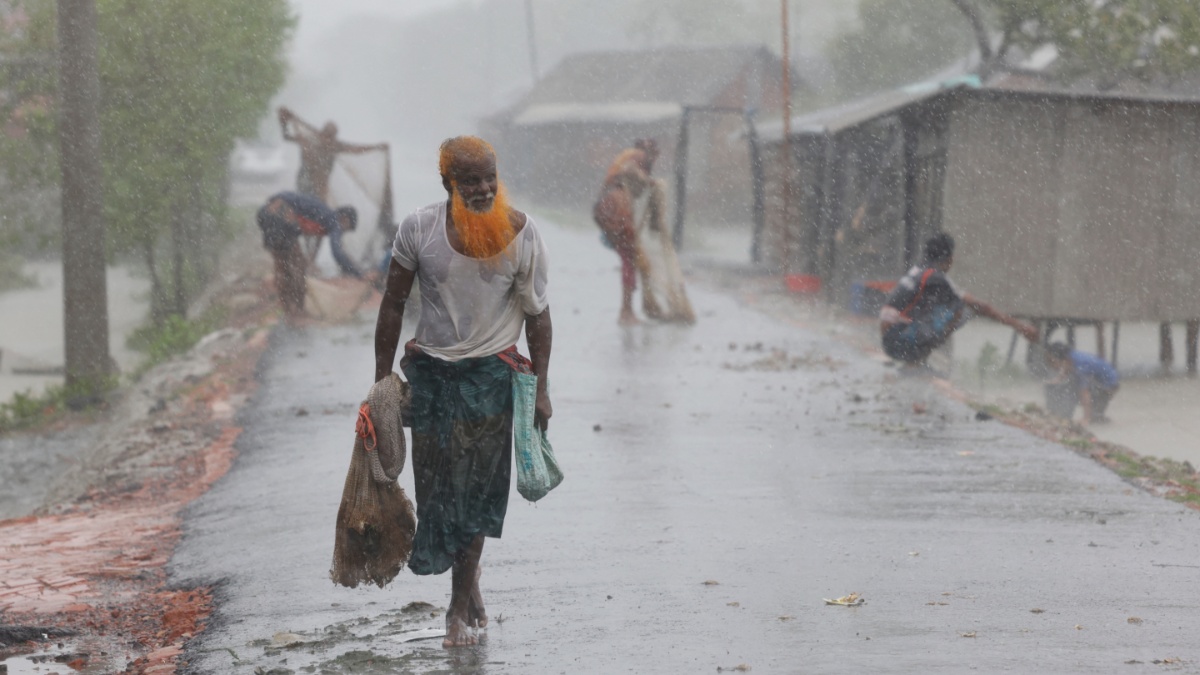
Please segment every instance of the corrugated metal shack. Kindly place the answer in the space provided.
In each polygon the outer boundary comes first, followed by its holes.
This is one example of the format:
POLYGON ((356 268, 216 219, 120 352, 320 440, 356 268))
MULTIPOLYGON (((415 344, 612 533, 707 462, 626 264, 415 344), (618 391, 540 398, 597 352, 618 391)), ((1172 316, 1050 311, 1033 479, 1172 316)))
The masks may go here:
POLYGON ((749 150, 736 136, 744 127, 743 111, 777 115, 782 106, 779 58, 761 45, 583 53, 567 56, 512 107, 482 121, 483 133, 494 142, 501 157, 505 179, 511 188, 545 205, 589 209, 600 188, 605 171, 616 154, 639 137, 657 138, 661 153, 654 173, 669 180, 683 123, 689 124, 692 141, 688 155, 689 211, 716 220, 732 218, 749 221, 752 191, 749 150))
POLYGON ((944 207, 947 230, 963 239, 953 272, 968 288, 1022 316, 1107 320, 1168 321, 1200 318, 1200 102, 1031 92, 980 90, 962 98, 952 114, 944 207))
POLYGON ((1175 322, 1200 316, 1200 102, 1053 92, 1014 91, 955 86, 893 92, 792 120, 793 186, 786 220, 783 213, 782 156, 784 145, 779 127, 762 126, 766 203, 763 261, 799 274, 819 275, 829 299, 846 304, 857 282, 897 278, 919 255, 920 242, 931 232, 945 228, 959 243, 953 275, 963 287, 1018 315, 1046 320, 1175 322))
POLYGON ((829 299, 845 303, 858 282, 896 279, 918 255, 922 239, 942 225, 941 197, 945 174, 947 128, 953 90, 938 86, 895 91, 793 118, 790 145, 783 142, 782 123, 763 123, 760 127, 764 182, 765 217, 760 242, 761 262, 788 273, 819 277, 829 299), (784 147, 791 148, 791 192, 785 195, 784 147))

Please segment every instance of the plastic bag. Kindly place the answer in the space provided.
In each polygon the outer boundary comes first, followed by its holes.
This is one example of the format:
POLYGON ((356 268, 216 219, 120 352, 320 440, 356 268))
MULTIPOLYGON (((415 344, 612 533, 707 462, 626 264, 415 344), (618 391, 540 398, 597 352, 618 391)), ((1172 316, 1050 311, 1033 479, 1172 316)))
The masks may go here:
POLYGON ((537 377, 532 374, 513 372, 514 435, 517 469, 517 491, 529 501, 537 502, 563 481, 564 476, 556 461, 551 445, 544 431, 535 425, 535 413, 537 377))

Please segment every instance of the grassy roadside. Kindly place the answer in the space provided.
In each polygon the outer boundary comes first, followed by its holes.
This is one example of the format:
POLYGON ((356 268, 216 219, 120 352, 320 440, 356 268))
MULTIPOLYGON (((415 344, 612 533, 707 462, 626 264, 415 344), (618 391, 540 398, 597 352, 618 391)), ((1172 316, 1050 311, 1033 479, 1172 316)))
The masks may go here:
POLYGON ((206 335, 223 326, 228 313, 219 306, 214 306, 195 319, 173 316, 157 326, 149 323, 135 331, 129 338, 129 347, 144 354, 142 362, 125 377, 114 377, 102 383, 70 386, 54 385, 47 387, 40 393, 18 392, 9 400, 0 404, 0 434, 40 429, 53 425, 73 413, 85 414, 106 408, 108 395, 124 386, 134 384, 151 368, 175 356, 184 354, 206 335))
POLYGON ((985 404, 964 397, 965 402, 982 415, 987 415, 999 421, 1022 429, 1038 437, 1058 443, 1105 466, 1132 484, 1154 494, 1186 505, 1200 511, 1200 475, 1190 462, 1144 456, 1126 447, 1097 439, 1087 428, 1077 423, 1052 416, 1035 404, 1026 404, 1018 408, 1006 408, 993 404, 985 404))

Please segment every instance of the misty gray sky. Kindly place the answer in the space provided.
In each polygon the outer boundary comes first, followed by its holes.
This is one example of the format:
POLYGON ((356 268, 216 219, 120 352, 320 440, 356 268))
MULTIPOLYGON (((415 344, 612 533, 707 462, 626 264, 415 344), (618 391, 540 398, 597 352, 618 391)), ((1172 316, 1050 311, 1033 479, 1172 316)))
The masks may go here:
POLYGON ((380 15, 395 19, 402 19, 419 15, 428 11, 457 4, 460 0, 336 0, 290 0, 299 18, 293 49, 293 53, 314 46, 320 41, 321 34, 330 29, 337 23, 354 16, 365 15, 380 15))

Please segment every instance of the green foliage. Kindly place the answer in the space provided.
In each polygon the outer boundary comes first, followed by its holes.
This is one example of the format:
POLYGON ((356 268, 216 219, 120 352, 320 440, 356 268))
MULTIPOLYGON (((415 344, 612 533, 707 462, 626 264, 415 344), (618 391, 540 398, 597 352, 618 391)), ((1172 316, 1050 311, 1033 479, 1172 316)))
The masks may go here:
MULTIPOLYGON (((282 86, 286 72, 283 50, 294 24, 286 0, 204 0, 97 0, 101 89, 101 137, 105 184, 104 207, 110 253, 133 252, 141 255, 151 275, 155 318, 184 313, 187 300, 199 289, 213 269, 227 223, 224 214, 227 159, 238 136, 254 135, 274 93, 282 86)), ((57 74, 54 69, 55 3, 48 0, 11 0, 30 17, 27 24, 0 37, 0 58, 28 66, 0 71, 0 88, 13 93, 0 107, 9 120, 18 120, 19 135, 0 134, 0 186, 22 195, 42 195, 41 208, 6 232, 0 224, 0 243, 15 239, 45 246, 55 238, 30 235, 58 231, 56 98, 57 74)))
POLYGON ((154 307, 156 316, 185 313, 184 301, 206 277, 210 267, 198 252, 213 249, 224 201, 227 161, 236 137, 254 134, 272 96, 284 83, 283 46, 293 24, 285 0, 264 0, 248 3, 237 0, 99 0, 103 110, 102 139, 106 178, 105 213, 111 239, 117 246, 143 252, 155 285, 154 307), (166 256, 156 250, 165 235, 170 242, 166 256), (159 267, 169 269, 170 275, 159 274, 159 267))
POLYGON ((861 0, 859 6, 860 28, 834 38, 826 47, 844 96, 856 96, 917 81, 969 53, 977 46, 970 19, 976 19, 991 38, 988 49, 994 60, 981 66, 986 72, 1015 47, 1029 53, 1045 46, 1054 46, 1060 55, 1053 74, 1068 83, 1085 77, 1103 90, 1130 78, 1167 85, 1183 76, 1200 72, 1200 2, 1191 0, 904 0, 861 0))
POLYGON ((185 353, 201 339, 219 326, 222 318, 220 314, 214 311, 195 319, 188 319, 179 315, 171 315, 159 322, 149 322, 133 332, 127 340, 127 347, 145 353, 146 361, 140 366, 140 372, 148 369, 177 355, 185 353))
POLYGON ((61 385, 48 386, 41 394, 33 394, 28 391, 15 393, 8 402, 0 403, 0 434, 38 427, 54 421, 70 410, 79 411, 95 407, 103 402, 105 393, 111 391, 117 384, 116 378, 107 378, 98 382, 82 381, 69 386, 61 385))
POLYGON ((861 0, 858 6, 860 29, 836 36, 826 46, 826 54, 833 66, 842 95, 852 97, 892 88, 920 80, 968 55, 974 44, 969 25, 960 13, 946 0, 861 0))
POLYGON ((1087 0, 978 0, 985 23, 1001 35, 998 56, 1014 45, 1031 51, 1045 45, 1056 45, 1060 56, 1060 72, 1065 77, 1091 76, 1102 89, 1128 78, 1168 81, 1200 69, 1200 4, 1193 0, 1106 0, 1102 2, 1087 0))

